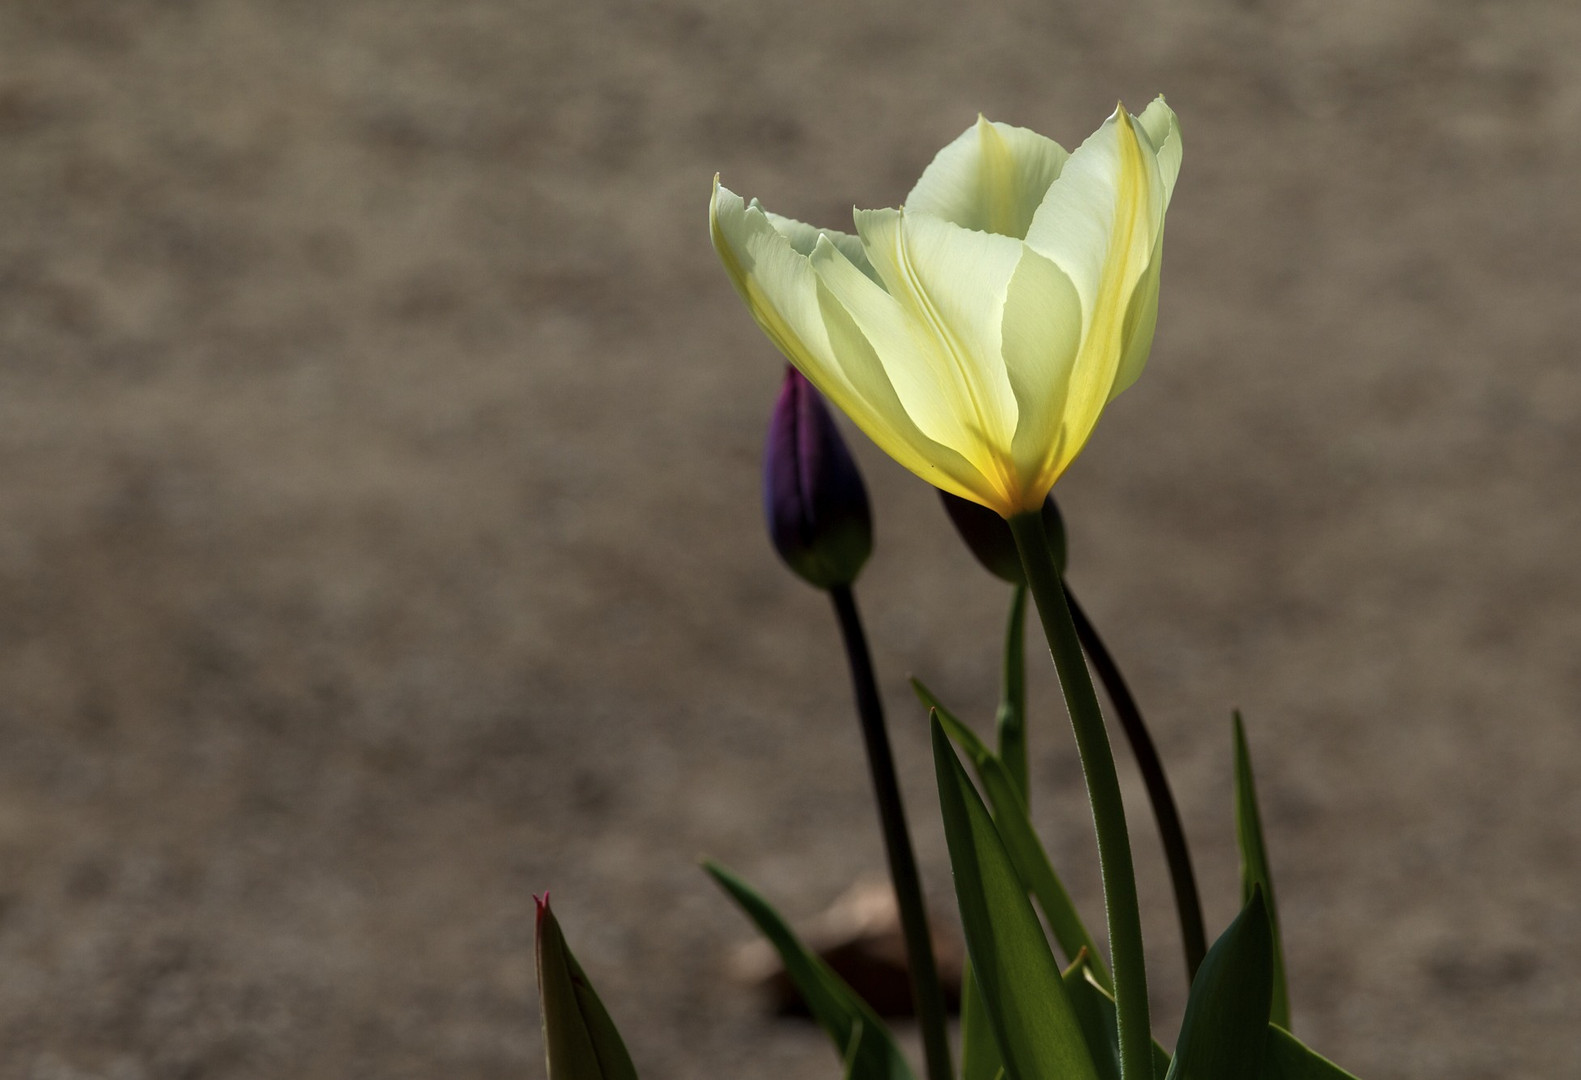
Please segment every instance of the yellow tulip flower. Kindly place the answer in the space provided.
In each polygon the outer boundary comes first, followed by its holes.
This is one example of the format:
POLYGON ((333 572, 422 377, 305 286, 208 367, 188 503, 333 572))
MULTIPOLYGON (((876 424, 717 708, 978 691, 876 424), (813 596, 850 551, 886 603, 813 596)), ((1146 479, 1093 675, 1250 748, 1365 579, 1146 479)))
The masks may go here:
POLYGON ((856 210, 854 235, 815 227, 770 213, 715 183, 710 212, 712 242, 756 321, 787 358, 884 451, 929 483, 1009 516, 1035 510, 1084 446, 1106 404, 1136 379, 1146 361, 1155 326, 1164 218, 1180 164, 1182 144, 1177 118, 1160 97, 1134 118, 1122 106, 1073 153, 1029 130, 982 119, 937 154, 899 209, 856 210))

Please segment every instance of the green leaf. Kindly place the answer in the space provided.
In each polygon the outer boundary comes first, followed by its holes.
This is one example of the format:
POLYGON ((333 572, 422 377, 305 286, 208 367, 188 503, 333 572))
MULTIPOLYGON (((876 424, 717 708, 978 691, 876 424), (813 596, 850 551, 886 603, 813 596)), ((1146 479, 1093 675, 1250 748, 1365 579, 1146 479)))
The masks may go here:
MULTIPOLYGON (((1098 1071, 1100 1080, 1120 1080, 1120 1063, 1118 1045, 1117 1009, 1113 996, 1096 981, 1089 956, 1084 954, 1069 966, 1063 974, 1064 985, 1098 1071)), ((1170 1053, 1154 1039, 1153 1073, 1157 1080, 1164 1080, 1170 1065, 1170 1053)))
POLYGON ((776 949, 789 976, 807 1004, 815 1020, 824 1029, 847 1064, 846 1075, 855 1080, 913 1080, 913 1075, 892 1035, 874 1011, 824 961, 801 944, 785 921, 762 897, 731 872, 713 861, 704 861, 704 868, 738 905, 776 949))
POLYGON ((1092 938, 1055 870, 1030 821, 1026 807, 1004 765, 978 736, 946 709, 919 680, 912 679, 913 688, 926 705, 934 710, 946 733, 970 759, 993 811, 994 823, 1019 878, 1036 899, 1063 954, 1070 962, 1085 949, 1098 979, 1105 988, 1112 988, 1112 981, 1092 938))
POLYGON ((1273 990, 1270 1021, 1289 1030, 1291 1026, 1290 1005, 1278 911, 1257 801, 1251 763, 1241 715, 1238 710, 1233 715, 1234 738, 1234 792, 1236 832, 1240 858, 1243 905, 1249 902, 1254 891, 1260 888, 1265 898, 1273 942, 1273 990))
POLYGON ((1026 733, 1025 636, 1025 615, 1028 593, 1027 587, 1023 584, 1014 586, 1005 635, 1001 700, 996 718, 999 757, 1014 782, 1023 802, 1029 804, 1029 776, 1026 733))
POLYGON ((930 716, 933 746, 943 819, 967 947, 1009 1080, 1097 1080, 1094 1064, 1065 992, 1061 975, 1035 913, 991 817, 951 747, 936 712, 930 716))
POLYGON ((636 1080, 636 1071, 617 1029, 570 950, 546 896, 537 902, 536 940, 537 970, 549 1080, 636 1080))
POLYGON ((1272 966, 1272 936, 1260 887, 1247 905, 1209 950, 1192 986, 1168 1080, 1258 1080, 1271 1000, 1272 966))
POLYGON ((993 1080, 1003 1072, 1003 1063, 989 1017, 969 961, 964 964, 962 976, 960 1022, 962 1049, 962 1080, 993 1080))
POLYGON ((1300 1042, 1286 1030, 1276 1024, 1270 1024, 1263 1051, 1263 1067, 1259 1080, 1358 1080, 1355 1076, 1324 1058, 1300 1042))
POLYGON ((860 1069, 862 1061, 862 1035, 865 1027, 861 1020, 857 1019, 853 1022, 850 1037, 842 1059, 843 1068, 842 1073, 844 1080, 860 1080, 860 1069))

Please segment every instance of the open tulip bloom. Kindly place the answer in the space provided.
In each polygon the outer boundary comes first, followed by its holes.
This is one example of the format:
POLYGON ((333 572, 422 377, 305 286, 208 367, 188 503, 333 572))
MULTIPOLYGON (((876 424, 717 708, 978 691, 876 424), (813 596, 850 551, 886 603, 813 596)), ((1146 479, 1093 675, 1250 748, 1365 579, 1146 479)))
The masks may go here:
MULTIPOLYGON (((1088 440, 1105 405, 1136 379, 1148 357, 1156 318, 1164 218, 1182 159, 1177 118, 1160 98, 1135 118, 1121 107, 1072 154, 1035 132, 982 119, 937 154, 899 209, 855 211, 855 234, 813 228, 748 203, 715 182, 710 212, 712 243, 759 326, 806 379, 790 374, 774 412, 765 460, 765 499, 774 545, 794 572, 829 593, 840 619, 905 945, 927 1080, 1355 1080, 1293 1037, 1280 924, 1244 729, 1235 716, 1233 794, 1243 908, 1209 949, 1183 829, 1156 749, 1114 659, 1064 588, 1065 544, 1048 493, 1088 440), (886 733, 882 700, 852 589, 872 546, 871 515, 861 480, 813 386, 904 467, 966 504, 946 504, 967 543, 991 571, 1012 584, 995 747, 913 679, 927 711, 939 799, 968 961, 961 979, 960 1066, 953 1060, 923 900, 886 733), (1062 689, 1091 804, 1107 920, 1108 963, 1060 879, 1029 818, 1023 625, 1027 597, 1035 604, 1062 689), (1153 1040, 1139 906, 1124 800, 1087 658, 1100 674, 1141 770, 1169 863, 1191 993, 1172 1053, 1153 1040)), ((805 947, 768 901, 727 869, 709 862, 706 869, 773 945, 812 1015, 829 1036, 848 1080, 912 1080, 916 1074, 887 1025, 828 962, 805 947)), ((538 966, 550 1080, 637 1080, 632 1060, 544 900, 539 907, 538 966)))
POLYGON ((1181 161, 1181 136, 1175 115, 1160 97, 1134 118, 1122 106, 1073 153, 1033 131, 981 119, 937 154, 899 209, 855 210, 855 235, 815 227, 774 214, 716 184, 709 217, 714 246, 760 327, 792 363, 883 450, 927 482, 1010 517, 1036 508, 1086 443, 1104 406, 1135 380, 1147 360, 1156 317, 1164 218, 1181 161))

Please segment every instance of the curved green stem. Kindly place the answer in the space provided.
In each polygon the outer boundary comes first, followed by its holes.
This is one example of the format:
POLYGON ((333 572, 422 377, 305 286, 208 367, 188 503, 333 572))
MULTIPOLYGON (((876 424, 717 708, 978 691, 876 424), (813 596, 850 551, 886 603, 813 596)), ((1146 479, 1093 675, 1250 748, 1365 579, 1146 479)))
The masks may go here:
POLYGON ((1029 587, 1041 619, 1068 708, 1092 807, 1104 890, 1118 1022, 1118 1040, 1122 1080, 1151 1080, 1153 1064, 1151 1034, 1139 906, 1122 796, 1106 729, 1057 569, 1050 554, 1041 515, 1034 511, 1008 519, 1021 555, 1029 587))
POLYGON ((935 963, 923 897, 885 723, 883 709, 860 616, 850 586, 834 586, 828 590, 838 618, 849 663, 855 696, 906 948, 915 1010, 921 1034, 928 1080, 951 1080, 953 1072, 947 1036, 945 1005, 935 963))
POLYGON ((1160 834, 1173 887, 1180 926, 1189 988, 1207 950, 1200 900, 1188 846, 1180 817, 1159 755, 1130 689, 1104 642, 1067 586, 1065 595, 1077 635, 1109 697, 1132 750, 1145 785, 1160 834))
POLYGON ((1007 620, 1003 669, 1002 696, 996 719, 999 755, 1011 777, 1018 786, 1024 801, 1029 801, 1029 777, 1026 734, 1026 694, 1024 670, 1024 630, 1027 588, 1019 584, 1014 586, 1011 605, 1007 620))

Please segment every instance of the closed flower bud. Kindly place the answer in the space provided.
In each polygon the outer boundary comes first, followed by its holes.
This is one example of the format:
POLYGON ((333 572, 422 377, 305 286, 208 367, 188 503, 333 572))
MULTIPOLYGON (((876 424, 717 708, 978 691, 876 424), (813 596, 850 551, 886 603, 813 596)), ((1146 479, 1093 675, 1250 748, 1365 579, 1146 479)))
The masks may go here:
POLYGON ((764 503, 769 532, 778 554, 793 571, 815 587, 826 588, 852 584, 872 550, 871 514, 866 490, 854 461, 820 395, 796 369, 789 367, 773 412, 764 454, 764 503))
MULTIPOLYGON (((1009 524, 997 513, 984 506, 940 490, 940 496, 951 521, 971 552, 986 570, 1010 584, 1024 584, 1025 578, 1022 562, 1009 524)), ((1044 500, 1041 516, 1056 566, 1063 575, 1066 565, 1066 546, 1062 518, 1051 494, 1044 500)))

